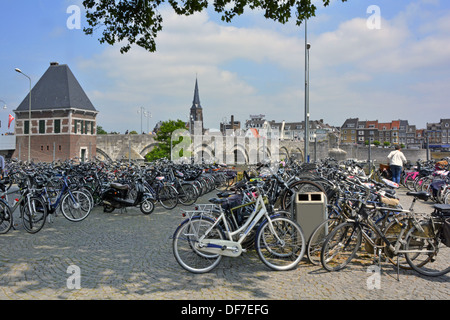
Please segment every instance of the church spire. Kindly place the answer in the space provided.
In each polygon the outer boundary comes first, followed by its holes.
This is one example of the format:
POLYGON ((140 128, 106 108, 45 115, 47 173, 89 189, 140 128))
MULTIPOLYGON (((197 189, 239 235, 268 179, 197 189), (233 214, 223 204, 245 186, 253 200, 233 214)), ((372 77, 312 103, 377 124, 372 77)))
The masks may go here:
POLYGON ((189 125, 191 132, 195 125, 195 123, 201 123, 201 128, 203 133, 203 115, 202 108, 200 102, 199 94, 197 76, 196 78, 195 85, 193 102, 190 111, 189 121, 189 125))
POLYGON ((198 84, 197 77, 196 79, 194 93, 193 103, 192 108, 201 108, 200 100, 199 95, 198 84))

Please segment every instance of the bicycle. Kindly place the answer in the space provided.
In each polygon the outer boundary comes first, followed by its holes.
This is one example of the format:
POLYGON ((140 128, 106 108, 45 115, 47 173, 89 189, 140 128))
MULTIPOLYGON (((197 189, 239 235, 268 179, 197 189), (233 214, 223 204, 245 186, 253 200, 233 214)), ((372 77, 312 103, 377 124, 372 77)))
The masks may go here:
POLYGON ((84 220, 90 214, 92 207, 91 197, 86 193, 89 191, 75 190, 71 190, 67 177, 64 173, 62 176, 62 185, 60 191, 53 190, 53 193, 57 192, 55 197, 52 197, 47 187, 41 180, 40 182, 39 189, 37 189, 39 195, 45 202, 48 214, 52 214, 55 213, 59 207, 64 217, 70 221, 77 222, 84 220))
POLYGON ((434 211, 429 218, 423 221, 418 225, 411 228, 406 236, 405 252, 406 251, 405 257, 408 263, 414 270, 423 275, 431 277, 441 276, 450 272, 450 205, 442 204, 435 204, 434 211))
MULTIPOLYGON (((381 256, 382 251, 391 263, 397 266, 397 274, 400 268, 406 268, 400 261, 400 256, 404 256, 409 267, 415 270, 423 270, 422 267, 437 257, 440 232, 433 224, 427 223, 425 228, 423 222, 416 217, 413 211, 414 204, 417 199, 428 200, 429 194, 425 192, 410 192, 406 194, 414 197, 413 201, 409 210, 385 207, 379 208, 375 207, 376 211, 381 209, 395 213, 403 213, 402 217, 394 215, 391 221, 383 226, 376 224, 370 217, 367 210, 370 206, 366 204, 367 199, 358 203, 358 215, 335 227, 325 240, 321 253, 321 264, 328 271, 337 271, 343 269, 355 256, 361 245, 363 237, 368 246, 373 248, 374 255, 381 256), (427 258, 419 259, 420 254, 425 254, 427 258)), ((447 264, 444 271, 440 270, 433 273, 439 276, 450 271, 447 264)), ((449 255, 445 254, 444 259, 449 255)))
MULTIPOLYGON (((289 270, 296 267, 304 255, 306 246, 304 237, 301 227, 294 221, 279 212, 275 215, 270 216, 266 206, 268 202, 267 198, 258 192, 255 208, 243 225, 236 230, 232 230, 221 207, 215 219, 201 211, 184 212, 188 217, 178 226, 173 235, 173 254, 180 266, 193 273, 205 273, 214 269, 220 262, 224 256, 231 257, 237 257, 247 250, 241 245, 254 228, 260 224, 255 235, 255 248, 261 261, 271 269, 279 271, 289 270)), ((216 199, 211 202, 221 203, 223 199, 216 199)))
POLYGON ((24 229, 29 233, 33 234, 39 232, 45 224, 47 216, 47 210, 44 202, 40 198, 35 196, 31 187, 31 177, 27 176, 19 182, 19 189, 8 190, 12 187, 12 179, 8 188, 6 188, 3 184, 0 202, 2 220, 2 224, 6 221, 9 225, 2 229, 3 233, 8 232, 13 225, 13 214, 20 205, 20 216, 24 229), (20 196, 15 199, 15 203, 11 207, 9 203, 7 194, 11 194, 19 192, 20 196))

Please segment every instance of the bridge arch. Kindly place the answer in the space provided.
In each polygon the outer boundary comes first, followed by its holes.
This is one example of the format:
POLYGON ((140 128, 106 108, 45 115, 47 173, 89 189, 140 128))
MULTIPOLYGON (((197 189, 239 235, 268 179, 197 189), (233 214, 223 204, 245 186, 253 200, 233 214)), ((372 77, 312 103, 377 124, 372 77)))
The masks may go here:
POLYGON ((155 142, 153 143, 151 143, 145 146, 139 153, 141 156, 145 158, 145 155, 150 152, 153 148, 159 145, 159 143, 155 142))
POLYGON ((204 159, 206 160, 213 159, 214 159, 214 153, 212 147, 209 145, 204 143, 200 146, 199 146, 195 149, 194 150, 193 154, 197 161, 204 159))
POLYGON ((279 159, 281 160, 287 158, 291 157, 290 156, 290 153, 288 149, 286 148, 288 147, 282 146, 279 149, 279 159))
POLYGON ((96 148, 96 152, 97 156, 100 155, 100 157, 102 160, 109 161, 113 161, 112 159, 106 152, 99 148, 96 148))
POLYGON ((249 162, 249 155, 247 149, 243 146, 239 144, 235 144, 231 150, 234 158, 234 163, 239 164, 248 164, 249 162))

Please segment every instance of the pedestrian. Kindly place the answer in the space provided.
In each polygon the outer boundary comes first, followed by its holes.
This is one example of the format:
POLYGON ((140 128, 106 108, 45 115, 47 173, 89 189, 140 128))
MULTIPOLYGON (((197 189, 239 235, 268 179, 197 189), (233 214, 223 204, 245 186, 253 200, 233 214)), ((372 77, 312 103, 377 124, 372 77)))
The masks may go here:
POLYGON ((390 168, 392 175, 392 181, 398 184, 400 184, 400 179, 402 171, 403 165, 407 161, 406 158, 402 152, 401 149, 400 145, 396 145, 394 151, 390 152, 388 156, 387 157, 389 160, 390 168))

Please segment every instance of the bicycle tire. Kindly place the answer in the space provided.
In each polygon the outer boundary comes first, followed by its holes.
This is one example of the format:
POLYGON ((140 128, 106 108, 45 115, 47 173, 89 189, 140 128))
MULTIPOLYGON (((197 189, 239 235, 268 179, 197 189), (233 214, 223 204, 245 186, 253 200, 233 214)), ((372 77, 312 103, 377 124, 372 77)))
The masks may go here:
POLYGON ((319 225, 315 229, 311 234, 307 242, 306 254, 309 262, 316 266, 321 264, 320 260, 320 256, 324 241, 336 225, 340 224, 341 219, 337 218, 332 218, 324 221, 319 225))
POLYGON ((169 186, 165 185, 159 191, 159 201, 162 206, 166 209, 170 210, 175 208, 177 206, 178 202, 178 194, 176 190, 173 186, 169 186))
POLYGON ((405 248, 406 251, 405 256, 410 267, 420 274, 430 277, 436 277, 444 275, 450 272, 450 248, 441 242, 439 231, 437 234, 434 233, 430 221, 423 221, 421 224, 422 232, 416 227, 411 228, 407 234, 405 248), (408 253, 412 250, 420 250, 420 253, 408 253))
MULTIPOLYGON (((402 227, 398 222, 394 220, 390 221, 384 230, 384 235, 394 247, 397 245, 398 236, 401 231, 402 227)), ((386 257, 394 266, 398 266, 403 269, 408 270, 412 269, 406 260, 405 255, 393 256, 392 254, 386 245, 384 248, 384 253, 386 257)), ((406 236, 407 232, 405 232, 402 239, 399 240, 404 243, 406 236)), ((406 219, 402 219, 404 223, 409 223, 406 219)), ((400 250, 404 249, 403 245, 400 250)))
MULTIPOLYGON (((199 239, 214 223, 212 219, 199 216, 184 220, 174 232, 172 246, 174 256, 179 265, 186 270, 193 273, 207 273, 216 267, 220 262, 223 256, 221 255, 203 252, 195 246, 199 239)), ((224 239, 225 237, 220 227, 216 226, 208 235, 208 239, 224 239)))
POLYGON ((189 183, 182 183, 180 187, 180 191, 178 195, 178 201, 183 205, 188 206, 194 204, 197 199, 197 194, 195 189, 193 185, 189 183))
POLYGON ((61 203, 61 210, 64 217, 70 221, 75 222, 79 222, 83 220, 90 214, 92 207, 90 203, 90 199, 88 195, 85 194, 85 192, 78 190, 74 190, 66 193, 63 197, 61 203))
POLYGON ((355 256, 361 245, 362 237, 361 230, 353 223, 347 222, 341 224, 335 228, 333 230, 326 239, 323 245, 321 253, 321 265, 328 271, 338 271, 346 267, 355 256))
POLYGON ((28 200, 25 200, 22 209, 22 218, 24 229, 29 233, 33 234, 38 232, 42 229, 45 224, 46 219, 47 215, 47 208, 45 202, 40 198, 36 197, 32 197, 28 200))
POLYGON ((306 250, 306 245, 304 235, 300 226, 294 221, 288 218, 281 216, 277 216, 263 222, 256 233, 255 244, 255 248, 261 261, 270 268, 277 271, 284 271, 293 269, 298 265, 303 257, 306 250), (271 226, 276 233, 276 237, 273 233, 271 226))
POLYGON ((5 234, 11 229, 12 225, 13 224, 11 211, 8 205, 2 200, 0 200, 0 234, 5 234))

